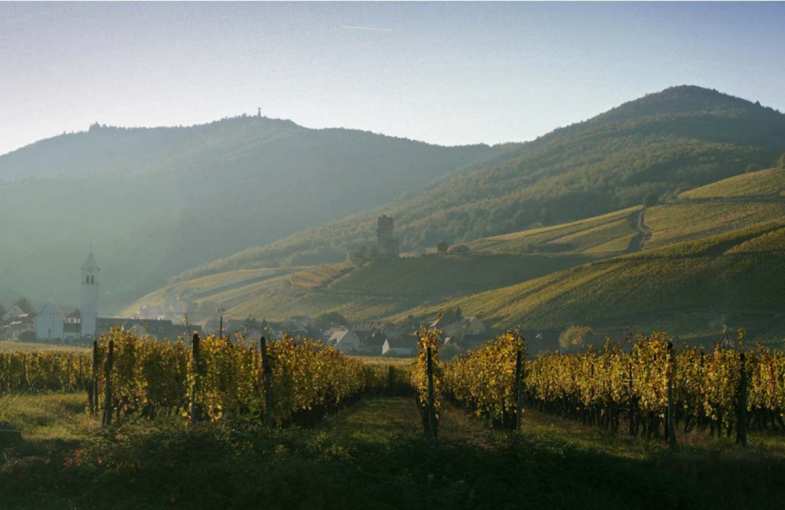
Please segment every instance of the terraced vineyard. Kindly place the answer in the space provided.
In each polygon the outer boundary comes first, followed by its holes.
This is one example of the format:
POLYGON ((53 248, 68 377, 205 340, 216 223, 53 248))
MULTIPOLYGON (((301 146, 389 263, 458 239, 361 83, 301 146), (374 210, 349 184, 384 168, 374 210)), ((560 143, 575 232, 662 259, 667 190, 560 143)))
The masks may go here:
MULTIPOLYGON (((645 248, 657 248, 688 240, 700 239, 785 218, 785 172, 781 169, 770 169, 739 175, 682 193, 674 200, 645 208, 645 224, 651 233, 651 239, 645 243, 645 248)), ((564 224, 526 230, 472 241, 468 245, 477 251, 489 253, 577 253, 598 256, 615 256, 630 251, 630 244, 638 229, 638 217, 644 207, 636 206, 599 216, 564 224)))
POLYGON ((718 333, 725 322, 748 327, 757 334, 777 333, 783 329, 781 302, 785 277, 785 224, 775 224, 746 229, 700 241, 685 242, 673 246, 591 263, 510 286, 408 311, 416 316, 427 316, 459 305, 465 313, 487 318, 497 327, 558 328, 571 323, 588 324, 617 328, 661 328, 679 332, 718 333))
POLYGON ((472 249, 480 252, 497 253, 555 252, 582 253, 601 255, 624 253, 636 232, 634 224, 641 207, 637 206, 603 215, 565 224, 533 229, 481 239, 467 243, 472 249))
POLYGON ((425 302, 435 303, 453 297, 506 285, 581 264, 592 257, 580 255, 525 254, 521 255, 488 255, 458 255, 413 257, 378 261, 356 268, 347 263, 285 269, 222 273, 193 280, 178 283, 141 299, 125 312, 132 313, 144 306, 162 302, 168 293, 196 296, 195 303, 200 306, 207 302, 227 308, 233 316, 280 319, 299 314, 314 316, 334 310, 356 320, 360 320, 392 315, 425 302))
POLYGON ((785 169, 779 168, 769 169, 746 173, 687 191, 680 194, 680 198, 691 199, 743 198, 770 197, 785 197, 785 169))

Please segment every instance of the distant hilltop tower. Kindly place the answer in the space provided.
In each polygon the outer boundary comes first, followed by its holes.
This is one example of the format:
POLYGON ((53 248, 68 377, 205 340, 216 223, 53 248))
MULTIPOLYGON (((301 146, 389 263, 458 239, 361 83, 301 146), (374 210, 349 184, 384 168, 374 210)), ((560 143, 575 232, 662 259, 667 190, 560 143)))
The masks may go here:
POLYGON ((96 326, 98 310, 98 284, 97 275, 100 270, 96 262, 92 249, 81 267, 81 292, 80 311, 81 333, 81 338, 95 338, 96 332, 96 326))
POLYGON ((399 257, 399 244, 394 235, 394 219, 386 215, 381 215, 377 221, 377 252, 380 257, 399 257))

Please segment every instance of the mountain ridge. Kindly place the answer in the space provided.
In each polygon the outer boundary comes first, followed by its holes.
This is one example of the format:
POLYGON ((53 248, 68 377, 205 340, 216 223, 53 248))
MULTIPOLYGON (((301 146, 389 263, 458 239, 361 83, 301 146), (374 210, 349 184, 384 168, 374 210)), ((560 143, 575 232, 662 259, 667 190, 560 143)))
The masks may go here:
POLYGON ((440 180, 417 195, 389 204, 373 213, 361 213, 319 228, 312 228, 267 245, 248 248, 229 257, 189 271, 183 278, 218 270, 284 263, 291 260, 334 262, 354 244, 372 241, 375 214, 384 213, 395 216, 405 250, 421 250, 442 241, 461 242, 542 225, 552 225, 585 218, 677 194, 681 191, 735 175, 749 169, 767 168, 785 149, 785 115, 750 101, 697 86, 677 86, 633 100, 584 121, 557 129, 534 140, 515 146, 491 159, 440 180))
MULTIPOLYGON (((106 138, 110 135, 142 135, 143 141, 149 142, 162 135, 179 135, 177 142, 186 143, 189 135, 196 136, 205 131, 241 122, 276 130, 279 134, 284 129, 290 132, 319 132, 327 134, 346 134, 360 136, 379 136, 391 141, 410 142, 436 148, 481 148, 490 149, 508 144, 489 145, 484 143, 449 145, 444 145, 426 142, 410 138, 379 133, 368 130, 340 127, 308 128, 289 119, 244 115, 223 118, 218 120, 188 125, 139 126, 124 126, 94 123, 86 130, 62 133, 38 140, 0 155, 0 179, 7 178, 8 166, 15 165, 24 167, 31 164, 22 160, 31 154, 37 165, 50 167, 51 163, 45 156, 33 153, 42 149, 61 149, 65 146, 74 145, 92 135, 100 135, 106 138)), ((53 174, 33 175, 16 173, 13 178, 47 177, 61 177, 63 174, 53 174)), ((105 143, 118 140, 105 139, 105 143)), ((74 147, 67 147, 71 152, 74 147)))
POLYGON ((73 274, 93 241, 100 262, 106 265, 103 301, 118 307, 163 284, 172 275, 246 247, 272 241, 296 231, 375 206, 422 187, 448 173, 493 155, 495 148, 485 145, 446 147, 340 128, 311 130, 289 122, 247 116, 221 120, 191 128, 115 128, 96 125, 86 132, 53 138, 0 157, 0 227, 10 233, 3 243, 4 257, 0 264, 0 300, 25 295, 33 299, 72 303, 78 297, 78 275, 73 274))

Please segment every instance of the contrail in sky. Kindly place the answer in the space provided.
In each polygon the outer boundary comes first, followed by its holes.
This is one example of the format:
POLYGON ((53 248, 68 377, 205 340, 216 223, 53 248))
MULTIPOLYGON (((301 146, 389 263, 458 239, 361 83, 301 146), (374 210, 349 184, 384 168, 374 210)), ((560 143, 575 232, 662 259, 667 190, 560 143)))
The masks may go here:
POLYGON ((389 28, 371 26, 357 25, 341 25, 340 29, 349 30, 369 31, 374 32, 392 32, 393 30, 389 28))

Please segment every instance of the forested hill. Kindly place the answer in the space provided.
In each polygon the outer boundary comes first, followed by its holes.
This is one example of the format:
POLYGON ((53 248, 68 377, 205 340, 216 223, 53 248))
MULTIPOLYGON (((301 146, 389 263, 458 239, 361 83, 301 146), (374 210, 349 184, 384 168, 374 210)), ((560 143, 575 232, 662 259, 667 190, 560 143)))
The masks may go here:
POLYGON ((92 241, 102 267, 103 303, 122 305, 158 286, 177 273, 250 246, 270 242, 307 227, 323 224, 350 213, 373 208, 428 186, 438 179, 508 149, 483 146, 444 147, 349 129, 308 129, 289 121, 243 116, 190 127, 154 128, 119 128, 94 124, 88 131, 61 135, 0 156, 0 231, 5 232, 0 245, 0 300, 20 296, 72 304, 78 300, 79 267, 92 241))
MULTIPOLYGON (((785 115, 749 101, 695 86, 678 86, 629 102, 584 122, 556 130, 534 141, 510 148, 506 155, 476 165, 473 169, 448 176, 418 195, 391 203, 384 211, 395 216, 404 250, 421 249, 443 240, 455 242, 524 229, 532 226, 556 224, 599 214, 646 202, 662 201, 684 190, 750 170, 770 167, 785 150, 785 115)), ((263 266, 272 262, 300 259, 312 262, 333 260, 343 254, 342 246, 372 239, 374 214, 363 214, 324 227, 301 232, 283 241, 250 249, 198 269, 190 274, 242 267, 263 266)))

